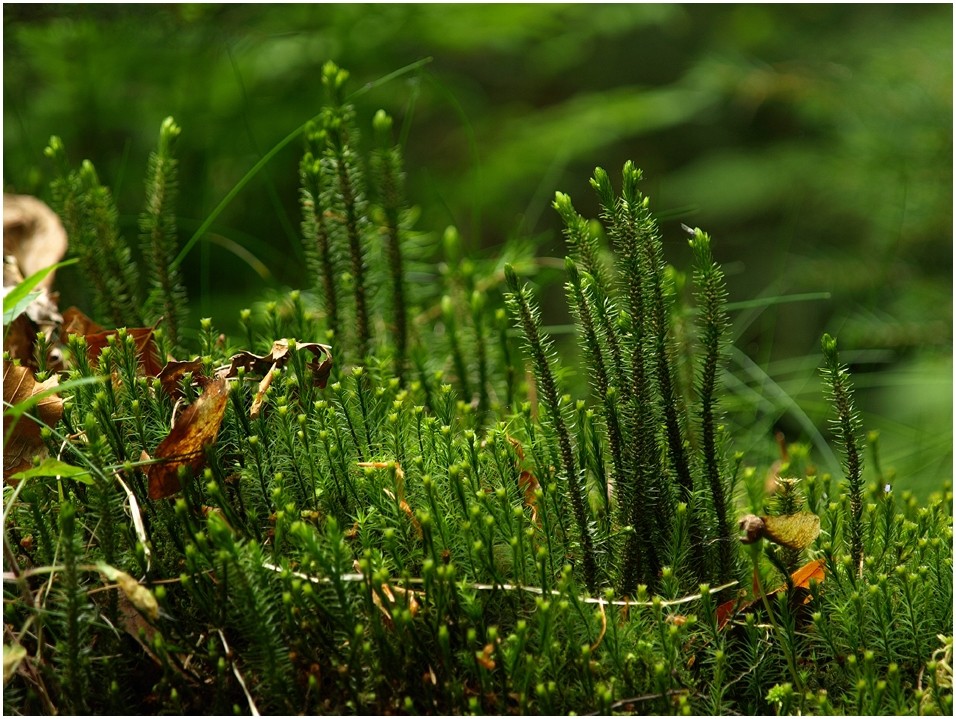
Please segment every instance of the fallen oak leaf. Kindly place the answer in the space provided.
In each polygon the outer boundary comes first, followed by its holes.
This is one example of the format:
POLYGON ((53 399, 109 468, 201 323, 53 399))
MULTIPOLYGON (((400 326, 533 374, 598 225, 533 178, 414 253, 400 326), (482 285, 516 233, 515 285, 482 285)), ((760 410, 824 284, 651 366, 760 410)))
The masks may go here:
MULTIPOLYGON (((43 457, 47 455, 46 446, 41 437, 41 424, 28 417, 15 417, 4 410, 4 480, 11 483, 12 475, 31 468, 34 457, 43 457)), ((19 405, 42 393, 50 391, 59 385, 59 377, 54 374, 43 382, 37 382, 30 368, 4 361, 3 388, 3 399, 5 407, 19 405)), ((45 425, 53 427, 63 415, 63 400, 57 393, 51 393, 39 400, 36 407, 37 419, 45 425)))
POLYGON ((194 474, 205 464, 205 450, 215 442, 226 409, 229 387, 225 379, 220 377, 209 382, 202 395, 179 416, 172 430, 156 449, 153 456, 161 463, 151 464, 145 469, 149 482, 148 496, 153 500, 169 497, 181 489, 179 475, 180 467, 188 467, 194 474))

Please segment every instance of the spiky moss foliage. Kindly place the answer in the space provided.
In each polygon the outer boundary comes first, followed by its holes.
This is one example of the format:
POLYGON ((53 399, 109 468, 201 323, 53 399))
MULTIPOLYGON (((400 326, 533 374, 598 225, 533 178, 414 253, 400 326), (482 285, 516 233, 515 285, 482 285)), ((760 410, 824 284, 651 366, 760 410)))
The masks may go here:
POLYGON ((180 271, 174 260, 178 251, 174 203, 178 189, 178 163, 173 154, 173 149, 181 129, 170 116, 162 124, 156 151, 150 154, 146 179, 146 205, 140 217, 142 253, 151 288, 146 301, 145 316, 150 319, 162 317, 172 347, 178 347, 179 330, 187 314, 187 298, 180 271))
POLYGON ((174 205, 178 186, 177 165, 173 150, 181 129, 171 117, 164 120, 160 129, 157 148, 149 157, 145 186, 145 205, 139 219, 141 250, 141 264, 134 263, 130 245, 119 235, 118 212, 109 189, 101 184, 93 164, 85 159, 78 169, 71 169, 63 144, 58 137, 52 137, 45 153, 56 165, 58 176, 50 186, 54 208, 61 217, 70 240, 70 249, 79 257, 81 270, 88 281, 97 319, 117 327, 140 327, 147 323, 165 322, 165 339, 170 350, 178 348, 180 327, 188 313, 186 293, 176 259, 178 246, 174 205), (146 275, 150 290, 144 296, 140 278, 146 275))
POLYGON ((120 238, 117 211, 110 189, 101 185, 93 163, 83 160, 79 169, 70 170, 63 145, 58 137, 52 137, 45 153, 57 164, 60 175, 52 186, 54 208, 61 216, 73 251, 77 253, 83 273, 90 279, 94 305, 100 318, 112 322, 117 326, 142 326, 143 320, 138 267, 133 263, 130 247, 120 238))
POLYGON ((540 389, 542 402, 548 414, 548 420, 557 438, 560 448, 563 479, 578 528, 583 556, 585 582, 589 590, 593 591, 598 580, 594 544, 590 529, 591 517, 584 499, 580 478, 575 460, 567 421, 564 416, 562 399, 559 395, 551 364, 554 360, 553 345, 549 337, 540 331, 540 312, 526 288, 520 285, 512 267, 505 266, 506 280, 510 290, 507 299, 516 322, 526 341, 526 350, 534 366, 534 375, 540 389))
POLYGON ((824 366, 822 370, 825 384, 838 417, 831 420, 838 433, 843 456, 843 467, 847 483, 851 510, 849 521, 848 541, 854 564, 859 565, 863 558, 863 484, 862 475, 863 459, 860 447, 862 439, 862 424, 854 403, 852 383, 849 378, 847 368, 839 362, 836 340, 826 333, 822 339, 824 366))
POLYGON ((697 377, 697 392, 699 399, 699 416, 701 442, 700 461, 710 492, 711 505, 715 516, 719 577, 734 576, 732 541, 728 500, 730 496, 723 453, 718 445, 717 377, 722 361, 724 333, 729 323, 725 307, 727 294, 722 269, 713 261, 709 235, 695 228, 690 244, 695 256, 694 274, 698 307, 698 323, 703 354, 697 377))
MULTIPOLYGON (((182 494, 173 500, 150 500, 141 456, 154 450, 200 389, 186 376, 174 402, 155 380, 140 377, 133 338, 121 332, 92 363, 81 338, 72 339, 72 378, 99 377, 99 385, 65 390, 63 423, 44 432, 52 453, 90 472, 78 478, 37 476, 5 489, 5 643, 25 648, 27 666, 5 688, 20 712, 173 713, 227 712, 490 713, 902 713, 951 712, 952 537, 949 495, 922 509, 883 491, 837 494, 833 478, 809 476, 770 502, 772 513, 805 507, 821 516, 824 531, 805 556, 786 557, 757 545, 750 554, 760 587, 779 590, 723 623, 710 587, 697 585, 699 546, 719 559, 720 512, 701 510, 701 494, 732 486, 741 464, 729 472, 714 431, 722 317, 721 276, 698 247, 698 312, 702 350, 695 413, 700 420, 700 455, 686 454, 694 492, 686 494, 667 420, 670 403, 679 433, 690 435, 696 424, 681 422, 683 394, 660 380, 670 366, 674 307, 654 244, 657 231, 630 167, 619 199, 600 170, 594 177, 617 256, 615 278, 600 279, 599 250, 567 202, 558 205, 577 238, 567 287, 581 334, 594 345, 585 363, 595 386, 594 406, 564 398, 529 288, 508 271, 510 306, 535 372, 528 387, 492 288, 501 281, 501 264, 452 262, 435 294, 450 299, 420 319, 409 353, 414 370, 399 378, 389 336, 371 336, 364 362, 354 347, 339 355, 327 388, 313 386, 307 355, 290 342, 290 360, 274 377, 259 414, 249 415, 260 377, 238 373, 220 430, 200 476, 182 475, 182 494), (151 590, 162 611, 144 616, 95 569, 107 560, 151 590), (823 559, 827 576, 821 585, 787 587, 780 572, 814 557, 823 559), (860 526, 862 569, 854 557, 854 526, 860 526), (614 418, 621 429, 621 452, 611 449, 614 418), (446 353, 453 325, 459 359, 446 353)), ((261 349, 278 337, 323 338, 330 316, 310 313, 298 292, 258 313, 242 313, 243 338, 221 344, 210 319, 199 324, 202 373, 209 375, 239 349, 261 349)), ((760 473, 743 471, 753 502, 763 504, 760 473)), ((342 310, 355 317, 355 293, 341 293, 342 310)), ((738 544, 725 542, 734 567, 744 560, 738 544)))
MULTIPOLYGON (((79 440, 56 428, 51 440, 69 462, 90 467, 92 485, 69 479, 33 479, 10 507, 6 530, 20 566, 56 566, 40 613, 9 592, 7 618, 32 657, 52 655, 48 643, 59 642, 57 678, 87 690, 67 696, 49 679, 54 707, 100 710, 207 712, 214 707, 279 712, 530 712, 617 711, 766 713, 778 709, 806 712, 909 711, 949 705, 944 675, 930 672, 927 663, 951 625, 951 520, 942 503, 927 509, 900 505, 894 495, 875 494, 865 517, 863 576, 841 547, 851 500, 828 500, 828 478, 806 480, 807 507, 822 513, 827 576, 806 606, 772 598, 773 623, 760 605, 725 627, 716 626, 716 599, 706 592, 675 605, 639 589, 625 602, 609 591, 586 597, 582 557, 574 512, 562 497, 559 442, 527 410, 482 427, 448 384, 436 386, 428 411, 423 388, 414 382, 405 390, 384 365, 349 370, 325 390, 307 389, 293 363, 274 380, 261 416, 248 418, 256 380, 238 380, 204 475, 187 479, 181 499, 151 502, 135 458, 157 446, 174 411, 166 395, 133 376, 96 392, 70 391, 63 423, 88 430, 79 440), (115 566, 138 576, 158 597, 163 614, 154 622, 123 620, 131 608, 121 601, 118 624, 109 623, 102 578, 86 569, 109 553, 115 566), (127 513, 101 510, 100 486, 117 492, 119 478, 131 489, 147 534, 142 544, 127 513), (126 662, 109 661, 101 649, 116 638, 113 625, 123 633, 126 662), (107 660, 118 684, 138 691, 110 695, 100 667, 107 660), (62 490, 82 520, 70 528, 57 495, 62 490), (137 647, 130 633, 143 627, 153 658, 137 647), (788 669, 794 659, 802 691, 788 669)), ((688 550, 687 510, 678 508, 668 559, 688 550)), ((659 577, 663 596, 676 599, 693 592, 670 568, 659 577)), ((127 364, 135 346, 123 337, 111 345, 106 373, 127 364)), ((30 679, 18 675, 11 684, 24 698, 20 710, 42 709, 30 679)), ((762 584, 769 590, 783 581, 771 565, 761 562, 762 584)), ((594 457, 581 461, 587 433, 577 436, 575 462, 593 471, 594 457)), ((41 573, 27 580, 38 595, 51 577, 41 573)), ((222 348, 209 358, 210 369, 226 360, 222 348)))

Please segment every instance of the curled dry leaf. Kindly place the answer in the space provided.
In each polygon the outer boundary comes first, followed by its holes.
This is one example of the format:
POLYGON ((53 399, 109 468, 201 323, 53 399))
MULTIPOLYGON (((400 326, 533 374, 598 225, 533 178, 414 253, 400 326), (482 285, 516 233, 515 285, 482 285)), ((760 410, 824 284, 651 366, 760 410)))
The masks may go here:
POLYGON ((740 539, 742 543, 749 544, 757 541, 761 538, 765 538, 782 546, 796 550, 802 550, 809 546, 820 534, 820 520, 818 516, 809 512, 799 512, 791 515, 769 516, 759 517, 755 515, 747 515, 740 520, 740 528, 744 533, 740 539))
POLYGON ((107 564, 101 562, 97 564, 97 568, 107 579, 116 583, 133 606, 154 623, 159 617, 159 605, 153 593, 130 575, 107 564))
MULTIPOLYGON (((286 339, 275 340, 269 353, 260 356, 247 351, 236 354, 231 359, 230 365, 223 376, 230 378, 237 376, 239 369, 244 369, 248 374, 264 376, 274 368, 283 368, 289 360, 290 354, 290 340, 286 339)), ((320 388, 325 388, 331 371, 333 360, 330 346, 318 343, 303 343, 295 342, 295 351, 307 351, 313 355, 313 359, 308 361, 307 365, 312 375, 314 384, 320 388)))
MULTIPOLYGON (((31 466, 34 457, 42 457, 47 454, 45 445, 41 437, 41 425, 27 417, 22 417, 17 421, 4 415, 4 436, 11 432, 4 446, 4 481, 15 483, 10 476, 31 466), (11 431, 9 424, 12 420, 17 422, 11 431)), ((44 382, 37 383, 31 369, 4 360, 3 391, 4 407, 13 406, 29 399, 35 395, 57 386, 59 382, 58 375, 53 375, 44 382)), ((32 412, 43 424, 53 427, 63 415, 63 400, 56 394, 52 394, 40 400, 32 412)))
POLYGON ((26 649, 21 644, 16 643, 12 645, 3 644, 3 681, 5 686, 14 675, 21 662, 28 654, 26 649))
MULTIPOLYGON (((36 272, 59 262, 67 251, 67 235, 56 213, 40 200, 30 196, 4 193, 3 222, 3 240, 4 256, 10 255, 14 257, 21 275, 26 278, 36 272)), ((54 273, 50 273, 38 286, 49 290, 53 287, 54 273)))
POLYGON ((169 497, 181 489, 179 477, 180 467, 188 467, 194 474, 205 464, 205 451, 215 442, 227 405, 229 387, 225 379, 220 377, 209 382, 202 395, 179 416, 171 432, 160 444, 154 453, 154 458, 162 462, 146 467, 146 472, 149 482, 149 497, 154 500, 169 497))

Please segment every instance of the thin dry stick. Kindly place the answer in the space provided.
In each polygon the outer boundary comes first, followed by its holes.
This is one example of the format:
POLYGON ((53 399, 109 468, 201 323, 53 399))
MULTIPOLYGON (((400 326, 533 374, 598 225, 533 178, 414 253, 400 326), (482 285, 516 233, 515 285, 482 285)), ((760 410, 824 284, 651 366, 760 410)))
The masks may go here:
MULTIPOLYGON (((480 591, 492 591, 496 590, 525 592, 540 595, 562 596, 558 589, 546 591, 539 587, 507 584, 488 584, 472 583, 460 585, 464 588, 480 591)), ((603 598, 587 597, 579 597, 578 601, 588 604, 606 605, 629 607, 638 606, 650 607, 657 606, 657 602, 650 601, 642 602, 630 600, 608 600, 603 598)), ((703 595, 700 593, 672 600, 659 600, 659 605, 665 607, 675 606, 699 600, 703 595)), ((333 579, 325 577, 316 577, 294 571, 290 575, 317 584, 331 584, 333 579)), ((345 582, 366 582, 366 576, 361 573, 348 573, 339 575, 338 581, 345 582)), ((735 580, 709 590, 709 594, 715 594, 735 586, 739 583, 735 580)), ((263 563, 264 568, 280 573, 287 570, 270 563, 263 563)), ((411 578, 405 581, 415 584, 424 584, 424 580, 420 578, 411 578)))
POLYGON ((247 688, 245 682, 234 661, 231 660, 232 653, 222 630, 217 630, 222 643, 233 670, 233 672, 243 691, 247 700, 252 716, 261 716, 250 693, 247 688))

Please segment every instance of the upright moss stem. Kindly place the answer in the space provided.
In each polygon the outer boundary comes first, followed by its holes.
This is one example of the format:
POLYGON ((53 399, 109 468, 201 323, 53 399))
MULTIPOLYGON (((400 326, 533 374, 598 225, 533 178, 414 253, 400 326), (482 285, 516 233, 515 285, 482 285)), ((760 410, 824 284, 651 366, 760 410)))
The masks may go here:
POLYGON ((515 270, 509 265, 505 265, 505 276, 509 289, 507 300, 513 316, 524 337, 527 352, 533 364, 535 378, 559 443, 561 458, 573 510, 578 528, 583 555, 585 582, 590 592, 597 586, 597 564, 589 524, 589 515, 578 474, 569 432, 563 416, 556 383, 548 355, 551 350, 551 339, 540 331, 539 313, 526 286, 520 286, 515 270))
POLYGON ((849 529, 849 540, 852 563, 856 571, 862 572, 863 550, 863 482, 862 477, 863 457, 859 447, 861 440, 862 422, 855 406, 852 383, 849 376, 848 368, 839 361, 836 339, 825 333, 821 342, 824 360, 822 372, 829 397, 838 416, 831 421, 838 435, 842 448, 844 473, 847 483, 850 506, 849 529))

